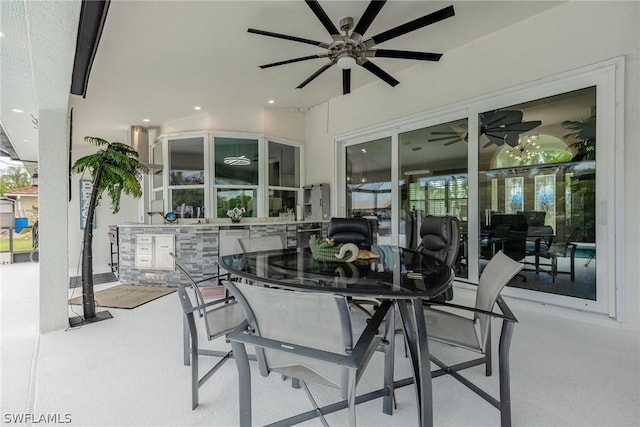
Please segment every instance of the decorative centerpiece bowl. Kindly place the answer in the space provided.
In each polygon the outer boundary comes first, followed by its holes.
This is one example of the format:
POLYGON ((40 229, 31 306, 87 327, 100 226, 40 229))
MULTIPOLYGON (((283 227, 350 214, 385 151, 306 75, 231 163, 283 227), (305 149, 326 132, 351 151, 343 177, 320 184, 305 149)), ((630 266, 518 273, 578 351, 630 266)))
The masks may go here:
POLYGON ((316 235, 312 235, 309 240, 309 246, 314 260, 332 262, 350 262, 356 260, 359 250, 356 244, 349 243, 335 245, 332 239, 321 239, 316 235))
POLYGON ((243 206, 242 208, 234 207, 234 208, 227 211, 227 215, 231 220, 234 223, 238 223, 240 222, 242 218, 244 213, 246 213, 246 210, 243 206))

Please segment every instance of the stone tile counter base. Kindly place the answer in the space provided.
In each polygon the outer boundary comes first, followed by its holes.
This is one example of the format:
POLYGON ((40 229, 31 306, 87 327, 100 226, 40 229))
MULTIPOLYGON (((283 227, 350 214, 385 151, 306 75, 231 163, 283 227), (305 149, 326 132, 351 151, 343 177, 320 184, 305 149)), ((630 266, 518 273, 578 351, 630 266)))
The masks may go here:
MULTIPOLYGON (((249 229, 250 238, 268 235, 279 234, 286 238, 287 247, 298 247, 297 231, 303 222, 275 223, 255 222, 248 222, 235 225, 230 223, 223 225, 216 224, 156 225, 118 225, 119 263, 119 278, 121 283, 126 284, 154 285, 163 286, 174 286, 178 283, 189 283, 178 271, 165 269, 143 268, 136 268, 136 243, 138 235, 175 235, 175 247, 176 255, 182 259, 196 281, 208 277, 218 274, 218 262, 220 235, 220 229, 240 227, 249 229)), ((326 235, 327 222, 317 225, 322 228, 322 235, 326 235)))

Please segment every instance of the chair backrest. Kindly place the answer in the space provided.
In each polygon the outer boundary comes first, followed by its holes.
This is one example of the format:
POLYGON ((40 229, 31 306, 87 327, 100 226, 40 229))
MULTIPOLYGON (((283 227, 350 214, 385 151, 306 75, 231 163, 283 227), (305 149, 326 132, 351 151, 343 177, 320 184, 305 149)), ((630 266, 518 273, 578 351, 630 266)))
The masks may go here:
MULTIPOLYGON (((500 251, 493 256, 482 272, 477 290, 475 308, 487 311, 492 311, 496 301, 501 291, 504 287, 517 273, 521 271, 524 265, 514 260, 502 252, 504 251, 500 251)), ((480 326, 481 340, 483 349, 485 348, 488 336, 490 323, 490 319, 488 315, 480 314, 476 313, 474 317, 479 322, 480 326)))
POLYGON ((420 230, 421 243, 418 247, 419 251, 434 257, 446 263, 449 267, 453 267, 456 260, 458 251, 460 244, 460 224, 458 218, 451 216, 433 216, 429 215, 423 219, 420 230))
POLYGON ((191 275, 182 261, 175 254, 169 253, 174 259, 176 267, 190 282, 189 286, 178 283, 177 292, 191 335, 192 344, 197 348, 197 328, 194 313, 198 313, 203 318, 208 339, 211 340, 226 334, 239 325, 244 319, 241 311, 237 303, 231 298, 221 298, 214 301, 209 301, 204 309, 205 302, 202 293, 191 275), (194 304, 191 296, 189 290, 193 292, 196 303, 194 304), (193 311, 196 306, 202 306, 198 311, 193 311))
MULTIPOLYGON (((564 239, 554 239, 553 243, 549 249, 559 256, 566 257, 571 242, 576 242, 580 238, 581 228, 577 227, 567 235, 566 234, 564 239)), ((572 245, 572 250, 575 251, 576 247, 575 245, 572 245)))
POLYGON ((372 242, 371 226, 368 220, 364 218, 342 218, 334 217, 330 219, 326 236, 332 239, 338 244, 343 243, 353 243, 362 248, 370 249, 372 242))
MULTIPOLYGON (((181 260, 181 259, 171 252, 170 255, 174 260, 176 269, 177 269, 187 278, 190 283, 190 287, 195 295, 196 303, 195 305, 204 305, 204 298, 197 284, 185 265, 181 260)), ((192 305, 185 286, 178 282, 178 292, 184 309, 185 295, 188 300, 188 303, 192 305)), ((201 310, 200 314, 203 316, 205 312, 201 310)))
POLYGON ((244 253, 270 250, 285 249, 284 239, 282 235, 269 235, 265 236, 250 238, 239 238, 238 242, 244 253))
MULTIPOLYGON (((269 288, 237 282, 222 281, 241 306, 254 334, 265 338, 281 341, 292 347, 303 346, 340 354, 347 354, 347 350, 353 347, 351 324, 346 297, 325 293, 292 291, 274 288, 269 288)), ((337 388, 342 388, 345 377, 344 369, 331 363, 303 357, 299 355, 270 349, 256 350, 259 363, 263 357, 266 370, 260 372, 266 376, 271 370, 293 377, 337 388)))
POLYGON ((509 229, 519 231, 527 231, 528 227, 527 217, 523 214, 501 214, 497 213, 492 215, 491 220, 491 228, 495 228, 499 226, 508 226, 509 229))
POLYGON ((517 211, 517 214, 521 214, 525 216, 528 226, 543 226, 545 223, 546 211, 517 211))
POLYGON ((493 214, 491 221, 492 228, 495 230, 495 236, 500 237, 505 239, 503 245, 503 250, 506 255, 517 261, 521 260, 525 257, 527 252, 526 247, 527 242, 528 226, 527 217, 523 214, 493 214))

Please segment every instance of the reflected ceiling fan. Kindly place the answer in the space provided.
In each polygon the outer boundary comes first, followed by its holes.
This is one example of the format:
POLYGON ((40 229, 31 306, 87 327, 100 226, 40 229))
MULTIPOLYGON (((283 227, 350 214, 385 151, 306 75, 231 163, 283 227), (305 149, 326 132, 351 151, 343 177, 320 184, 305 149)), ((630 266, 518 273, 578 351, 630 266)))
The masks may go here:
POLYGON ((495 110, 488 112, 482 113, 479 118, 481 126, 480 134, 485 134, 489 140, 483 147, 483 149, 493 144, 500 146, 504 144, 514 147, 519 144, 519 138, 520 134, 531 130, 541 125, 541 121, 538 120, 534 121, 522 122, 523 116, 522 111, 516 110, 495 110))
POLYGON ((300 84, 297 89, 303 88, 312 81, 336 63, 342 69, 343 81, 343 95, 349 94, 351 87, 351 69, 356 65, 361 66, 393 87, 400 82, 368 59, 374 57, 420 60, 427 61, 438 61, 443 54, 436 53, 383 49, 377 49, 376 45, 448 18, 454 16, 454 7, 450 6, 395 27, 374 36, 365 38, 363 36, 386 2, 373 0, 369 4, 355 27, 353 17, 346 17, 340 20, 340 29, 344 34, 340 32, 316 0, 305 0, 305 2, 321 22, 332 38, 332 42, 323 42, 277 33, 251 28, 247 31, 251 33, 313 45, 325 49, 325 53, 289 59, 259 66, 262 69, 319 58, 329 58, 328 62, 300 84))
POLYGON ((427 141, 430 142, 439 142, 444 141, 444 146, 448 146, 461 141, 468 143, 468 135, 466 121, 463 125, 453 125, 449 126, 452 130, 436 131, 431 132, 431 135, 436 137, 429 138, 427 141))
MULTIPOLYGON (((542 125, 540 120, 523 122, 523 115, 522 111, 516 110, 496 110, 487 112, 479 114, 480 126, 480 135, 484 135, 488 138, 488 142, 482 147, 485 148, 493 144, 501 146, 505 143, 512 147, 518 146, 519 140, 519 135, 542 125)), ((460 141, 468 142, 468 132, 461 136, 459 132, 452 130, 450 131, 434 131, 431 135, 438 135, 437 137, 428 139, 428 142, 446 141, 444 145, 447 146, 460 141)))

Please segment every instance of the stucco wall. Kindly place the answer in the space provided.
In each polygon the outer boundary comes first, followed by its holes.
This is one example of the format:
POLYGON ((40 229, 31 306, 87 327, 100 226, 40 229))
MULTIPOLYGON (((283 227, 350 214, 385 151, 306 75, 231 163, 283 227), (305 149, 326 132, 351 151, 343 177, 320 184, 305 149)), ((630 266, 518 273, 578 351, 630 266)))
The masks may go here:
MULTIPOLYGON (((637 243, 640 239, 640 229, 635 218, 640 208, 640 192, 636 183, 640 181, 640 173, 637 163, 640 158, 640 125, 637 119, 640 94, 639 64, 640 42, 640 2, 568 2, 519 23, 512 25, 445 54, 438 64, 420 64, 394 76, 402 83, 392 88, 382 82, 377 82, 315 107, 307 115, 306 136, 307 158, 334 158, 334 137, 341 134, 371 127, 391 120, 453 104, 620 56, 626 58, 625 85, 624 198, 625 236, 623 253, 625 282, 623 286, 626 318, 623 327, 640 329, 640 317, 637 309, 640 298, 636 277, 640 276, 639 265, 640 254, 637 243)), ((306 162, 306 182, 331 182, 334 189, 335 162, 306 162)))

